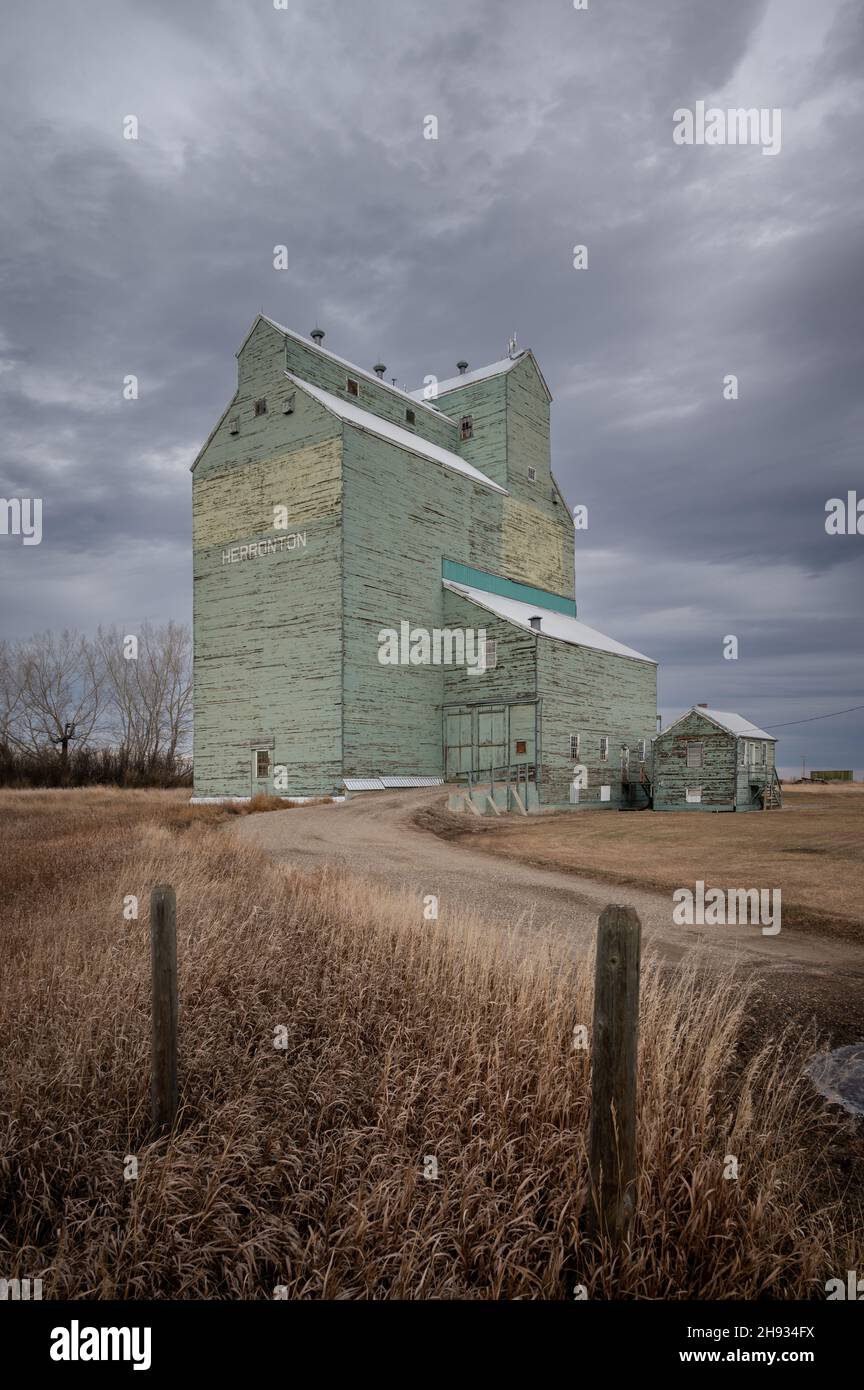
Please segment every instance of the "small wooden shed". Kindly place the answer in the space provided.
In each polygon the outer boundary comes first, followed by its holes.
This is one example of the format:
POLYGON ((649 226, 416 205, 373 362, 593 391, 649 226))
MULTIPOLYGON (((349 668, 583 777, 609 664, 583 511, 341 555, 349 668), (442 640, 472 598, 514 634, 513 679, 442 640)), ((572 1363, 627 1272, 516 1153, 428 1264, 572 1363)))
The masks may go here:
POLYGON ((782 805, 782 792, 775 764, 775 738, 740 715, 697 704, 656 737, 653 744, 652 790, 654 810, 744 811, 775 808, 782 805))

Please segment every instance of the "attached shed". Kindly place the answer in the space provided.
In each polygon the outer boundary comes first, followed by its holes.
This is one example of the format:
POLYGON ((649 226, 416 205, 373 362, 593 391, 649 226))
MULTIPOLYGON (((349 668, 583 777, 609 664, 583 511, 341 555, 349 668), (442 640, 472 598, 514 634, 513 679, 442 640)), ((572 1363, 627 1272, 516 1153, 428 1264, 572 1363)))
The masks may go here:
POLYGON ((775 764, 776 738, 738 714, 696 705, 654 739, 652 783, 654 810, 747 811, 779 807, 783 801, 775 764))

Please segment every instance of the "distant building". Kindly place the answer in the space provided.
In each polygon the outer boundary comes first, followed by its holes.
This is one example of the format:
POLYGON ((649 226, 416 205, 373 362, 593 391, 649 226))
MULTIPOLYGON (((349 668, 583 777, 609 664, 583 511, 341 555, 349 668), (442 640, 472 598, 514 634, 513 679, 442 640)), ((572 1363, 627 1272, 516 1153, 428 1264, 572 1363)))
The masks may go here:
POLYGON ((782 795, 775 765, 775 738, 738 714, 710 709, 704 705, 696 705, 654 738, 652 782, 654 810, 745 811, 778 807, 782 804, 782 795))
POLYGON ((194 779, 198 797, 337 794, 362 785, 418 785, 430 779, 517 776, 530 806, 573 804, 615 807, 647 800, 642 771, 656 726, 656 663, 591 627, 576 614, 573 518, 550 468, 550 392, 531 350, 518 351, 477 371, 459 362, 459 374, 428 391, 408 393, 385 381, 383 364, 368 372, 322 348, 320 329, 308 339, 259 314, 238 351, 238 388, 193 465, 194 605, 194 779), (485 633, 484 661, 453 660, 453 635, 473 641, 485 633))
POLYGON ((813 770, 810 775, 812 779, 817 779, 825 781, 853 781, 853 770, 825 770, 817 771, 813 770))

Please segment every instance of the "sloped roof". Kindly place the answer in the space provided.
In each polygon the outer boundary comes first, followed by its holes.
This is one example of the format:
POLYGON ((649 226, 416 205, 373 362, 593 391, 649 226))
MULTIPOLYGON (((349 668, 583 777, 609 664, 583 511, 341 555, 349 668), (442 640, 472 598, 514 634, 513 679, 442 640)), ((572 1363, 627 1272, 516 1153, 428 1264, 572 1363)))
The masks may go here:
POLYGON ((737 713, 704 708, 697 705, 688 710, 671 724, 662 732, 667 733, 677 724, 694 713, 705 717, 715 724, 738 737, 746 737, 777 741, 775 737, 757 726, 737 713))
MULTIPOLYGON (((532 360, 547 393, 551 400, 551 393, 531 349, 524 349, 512 357, 506 357, 484 367, 438 382, 436 390, 436 398, 455 390, 507 372, 528 358, 532 360)), ((424 387, 410 393, 413 399, 421 403, 425 401, 424 387)))
POLYGON ((305 336, 290 329, 266 315, 260 314, 245 337, 248 338, 260 318, 272 327, 301 344, 306 348, 348 369, 352 375, 358 375, 385 389, 406 402, 418 402, 423 408, 431 411, 437 419, 443 419, 455 425, 454 421, 442 411, 422 398, 422 391, 419 397, 393 385, 377 375, 334 353, 305 336))
POLYGON ((576 618, 524 601, 495 594, 485 590, 444 580, 443 587, 486 609, 504 620, 531 632, 530 617, 541 616, 542 624, 538 636, 551 638, 568 643, 656 664, 652 659, 588 626, 576 618))
POLYGON ((419 435, 303 380, 290 372, 285 372, 285 376, 296 386, 311 396, 332 413, 348 423, 397 445, 407 451, 440 464, 506 496, 506 490, 460 456, 431 442, 419 435))

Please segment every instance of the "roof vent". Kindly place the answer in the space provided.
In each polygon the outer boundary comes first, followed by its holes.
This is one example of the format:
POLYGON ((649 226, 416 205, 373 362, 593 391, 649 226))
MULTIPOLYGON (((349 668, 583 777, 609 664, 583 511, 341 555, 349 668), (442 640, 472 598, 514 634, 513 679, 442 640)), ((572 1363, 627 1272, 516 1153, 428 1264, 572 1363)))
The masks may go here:
POLYGON ((467 360, 463 359, 457 362, 457 369, 459 373, 463 375, 467 372, 469 364, 467 360))
POLYGON ((318 327, 316 327, 311 331, 310 336, 315 343, 320 346, 325 336, 324 331, 318 327))
POLYGON ((377 362, 374 367, 374 371, 379 378, 383 379, 386 369, 386 365, 380 362, 377 362))
POLYGON ((707 708, 710 706, 706 703, 700 703, 695 707, 700 708, 707 708))
POLYGON ((534 615, 529 618, 529 622, 532 629, 537 632, 541 631, 541 627, 542 619, 540 615, 534 615))

